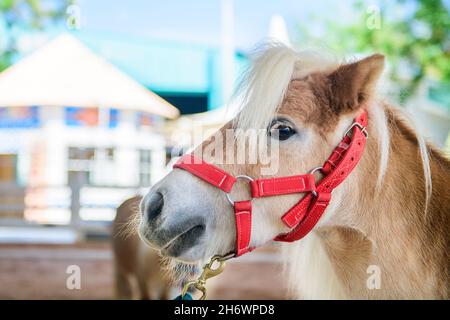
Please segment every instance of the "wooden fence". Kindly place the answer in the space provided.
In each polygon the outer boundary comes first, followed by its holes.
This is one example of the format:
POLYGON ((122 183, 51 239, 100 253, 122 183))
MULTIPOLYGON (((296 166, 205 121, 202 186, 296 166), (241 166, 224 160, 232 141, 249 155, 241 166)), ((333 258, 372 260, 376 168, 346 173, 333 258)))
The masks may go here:
POLYGON ((77 238, 83 239, 89 236, 108 236, 112 219, 114 218, 115 209, 126 199, 142 192, 142 190, 136 187, 91 186, 83 185, 59 186, 40 186, 26 187, 13 184, 0 184, 0 228, 29 228, 33 231, 37 228, 47 228, 47 230, 68 229, 78 234, 77 238), (108 211, 108 215, 94 214, 98 212, 104 212, 108 211), (92 217, 86 219, 86 212, 90 212, 92 217), (97 220, 96 216, 103 216, 97 220))

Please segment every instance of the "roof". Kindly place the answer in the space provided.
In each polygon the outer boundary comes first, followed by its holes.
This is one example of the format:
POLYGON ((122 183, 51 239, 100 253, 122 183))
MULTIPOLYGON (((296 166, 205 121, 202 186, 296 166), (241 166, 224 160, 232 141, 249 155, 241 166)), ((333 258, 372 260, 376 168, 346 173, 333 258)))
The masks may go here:
POLYGON ((156 39, 149 40, 145 39, 100 33, 77 31, 74 35, 95 52, 103 57, 144 85, 158 92, 186 92, 201 93, 210 91, 212 60, 218 56, 218 50, 200 45, 189 45, 156 39))
MULTIPOLYGON (((128 35, 113 33, 80 30, 72 33, 95 52, 109 61, 148 88, 163 95, 167 94, 184 95, 208 94, 208 108, 215 108, 224 104, 223 89, 221 67, 221 48, 212 46, 174 41, 167 39, 150 39, 128 35)), ((246 68, 248 61, 247 57, 241 52, 236 52, 234 61, 235 75, 237 76, 246 68)))
POLYGON ((121 109, 129 109, 143 111, 169 118, 176 118, 179 114, 179 110, 163 99, 140 84, 105 60, 96 55, 70 34, 63 34, 18 62, 0 74, 0 106, 7 107, 30 105, 42 105, 92 107, 105 107, 121 109))

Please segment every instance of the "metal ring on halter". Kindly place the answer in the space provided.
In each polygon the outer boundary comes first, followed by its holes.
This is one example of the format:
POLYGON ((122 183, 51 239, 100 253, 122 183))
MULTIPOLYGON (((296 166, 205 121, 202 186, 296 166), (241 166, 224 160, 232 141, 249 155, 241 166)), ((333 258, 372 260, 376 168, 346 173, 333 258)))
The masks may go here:
MULTIPOLYGON (((246 180, 250 182, 254 181, 254 179, 246 175, 239 175, 235 177, 237 183, 237 180, 242 179, 246 180)), ((226 197, 230 204, 233 205, 234 205, 235 201, 230 197, 230 193, 226 193, 226 197)), ((253 201, 253 197, 251 200, 253 201)))
POLYGON ((364 126, 357 122, 354 122, 347 130, 344 134, 344 137, 348 135, 351 130, 355 127, 358 127, 363 133, 366 137, 367 139, 368 137, 368 133, 365 126, 364 126))
MULTIPOLYGON (((311 172, 308 173, 313 174, 318 171, 323 169, 323 167, 321 166, 317 166, 319 167, 316 167, 309 171, 311 172)), ((316 198, 317 196, 317 192, 314 190, 312 190, 311 192, 316 198)))

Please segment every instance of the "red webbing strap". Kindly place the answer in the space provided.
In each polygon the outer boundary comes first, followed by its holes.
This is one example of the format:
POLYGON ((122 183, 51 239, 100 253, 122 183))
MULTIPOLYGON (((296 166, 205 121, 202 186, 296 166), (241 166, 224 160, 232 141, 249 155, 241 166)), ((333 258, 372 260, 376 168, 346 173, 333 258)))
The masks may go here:
POLYGON ((257 179, 251 182, 251 193, 253 198, 257 198, 262 197, 306 192, 311 191, 315 191, 315 182, 313 174, 307 174, 303 175, 275 178, 261 179, 257 179))
MULTIPOLYGON (((295 228, 288 233, 283 235, 279 235, 273 240, 277 241, 288 242, 293 242, 298 240, 306 236, 318 222, 325 210, 328 206, 331 200, 331 193, 322 192, 318 192, 316 197, 315 195, 314 198, 311 194, 307 196, 300 201, 298 205, 294 206, 295 210, 299 213, 298 218, 300 222, 295 227, 295 228)), ((287 221, 283 220, 285 223, 287 221)))
POLYGON ((230 192, 235 182, 236 182, 236 178, 219 168, 213 165, 207 163, 191 154, 186 154, 181 157, 173 166, 173 168, 178 168, 183 169, 187 171, 209 183, 213 185, 227 193, 230 192))
MULTIPOLYGON (((362 155, 366 141, 366 133, 358 126, 353 126, 353 136, 351 139, 346 135, 327 161, 323 164, 326 168, 323 173, 326 175, 316 188, 317 196, 309 194, 299 201, 299 203, 290 209, 282 218, 283 222, 288 226, 295 229, 286 234, 277 236, 274 240, 279 241, 292 242, 303 238, 315 225, 323 214, 331 199, 331 192, 348 176, 358 163, 362 155), (332 165, 330 164, 329 159, 331 159, 332 165)), ((367 113, 366 111, 354 121, 366 128, 367 125, 367 113)))
POLYGON ((351 139, 349 136, 345 136, 335 149, 333 151, 331 155, 324 164, 322 169, 321 172, 325 175, 329 174, 336 166, 343 156, 345 152, 348 148, 351 141, 351 139))
POLYGON ((234 204, 235 219, 236 227, 236 257, 253 250, 253 248, 249 247, 251 236, 252 210, 252 204, 250 199, 245 201, 236 201, 234 204))
MULTIPOLYGON (((263 179, 258 179, 251 182, 252 198, 294 193, 310 192, 304 197, 282 217, 283 222, 293 230, 286 234, 277 236, 274 240, 289 242, 301 239, 315 226, 331 201, 331 193, 350 173, 358 163, 362 155, 366 141, 367 112, 365 112, 353 122, 353 135, 351 139, 347 133, 324 164, 321 170, 324 176, 316 188, 314 176, 310 174, 287 177, 263 179)), ((205 162, 191 154, 183 156, 173 167, 183 169, 229 194, 236 180, 236 178, 217 167, 205 162)), ((236 256, 241 255, 254 249, 249 247, 251 235, 252 206, 251 200, 234 202, 234 207, 236 222, 236 256)))
MULTIPOLYGON (((227 173, 221 169, 211 164, 205 162, 191 154, 183 155, 174 165, 173 168, 177 168, 185 170, 229 194, 236 180, 235 177, 227 173)), ((236 231, 236 256, 239 256, 254 249, 249 246, 251 238, 252 206, 251 200, 245 201, 236 201, 234 204, 236 231)))

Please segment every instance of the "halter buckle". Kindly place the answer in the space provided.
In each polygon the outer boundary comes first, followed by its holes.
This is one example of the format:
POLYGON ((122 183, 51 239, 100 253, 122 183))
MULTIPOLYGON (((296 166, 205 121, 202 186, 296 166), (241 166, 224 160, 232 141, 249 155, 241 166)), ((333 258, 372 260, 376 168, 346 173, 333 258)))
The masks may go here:
MULTIPOLYGON (((254 179, 246 175, 239 175, 235 177, 236 179, 236 183, 239 179, 246 180, 249 182, 253 182, 254 180, 254 179)), ((231 191, 230 192, 225 194, 227 199, 229 203, 233 206, 235 202, 231 197, 230 195, 231 191)), ((249 200, 253 201, 254 198, 253 197, 249 200)))
POLYGON ((344 137, 347 136, 354 127, 358 127, 364 135, 368 138, 368 135, 367 128, 361 124, 357 122, 354 122, 347 130, 344 134, 344 137))
MULTIPOLYGON (((316 172, 323 169, 323 167, 321 166, 317 166, 319 167, 316 167, 311 170, 310 171, 309 173, 313 175, 316 172)), ((318 194, 317 193, 315 190, 313 190, 310 192, 314 195, 313 196, 317 197, 318 194)))

